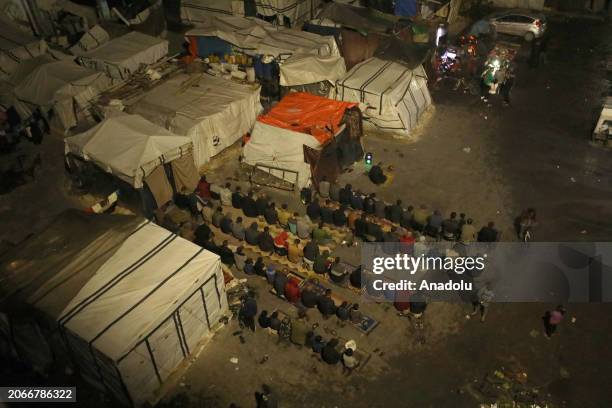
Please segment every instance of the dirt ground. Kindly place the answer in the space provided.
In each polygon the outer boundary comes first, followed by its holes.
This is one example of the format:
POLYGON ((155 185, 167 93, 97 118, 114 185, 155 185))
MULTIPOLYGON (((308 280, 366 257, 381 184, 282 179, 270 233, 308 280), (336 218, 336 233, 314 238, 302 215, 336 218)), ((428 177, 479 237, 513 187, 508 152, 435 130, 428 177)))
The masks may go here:
MULTIPOLYGON (((318 322, 325 338, 336 333, 345 339, 354 339, 370 359, 348 378, 339 367, 328 367, 306 349, 278 343, 275 337, 261 330, 242 333, 245 343, 240 341, 235 320, 217 334, 179 380, 162 404, 204 407, 255 406, 254 392, 264 383, 270 384, 285 407, 477 407, 482 395, 475 391, 488 372, 509 369, 526 373, 528 387, 538 389, 547 400, 560 407, 612 407, 612 380, 608 374, 612 365, 612 305, 567 304, 568 314, 557 336, 548 341, 542 334, 542 314, 555 305, 541 304, 493 304, 486 322, 466 318, 467 306, 433 303, 426 311, 423 346, 416 341, 417 334, 406 319, 399 318, 388 305, 364 303, 362 310, 381 322, 367 337, 351 326, 339 326, 335 319, 324 321, 311 311, 311 322, 318 322)), ((466 212, 479 226, 492 219, 503 232, 504 239, 513 240, 511 221, 523 207, 536 207, 540 224, 535 232, 538 241, 612 240, 612 151, 588 144, 589 136, 601 105, 602 94, 607 92, 603 62, 612 40, 610 26, 592 21, 574 20, 552 23, 547 64, 532 69, 520 62, 510 108, 495 100, 488 106, 474 96, 453 91, 444 83, 432 91, 436 107, 413 140, 406 141, 371 133, 364 140, 366 150, 374 153, 374 160, 394 167, 392 182, 378 190, 367 180, 360 165, 340 179, 367 192, 373 191, 388 201, 401 198, 405 204, 424 204, 445 212, 466 212)), ((1 238, 15 242, 46 223, 63 208, 80 205, 78 198, 67 193, 62 164, 63 147, 60 140, 49 138, 42 144, 43 167, 38 180, 0 198, 1 238)), ((238 170, 236 148, 216 160, 206 172, 215 181, 244 177, 238 170)), ((261 278, 249 278, 248 284, 258 293, 259 310, 279 309, 295 316, 296 310, 271 294, 261 278)), ((297 209, 297 198, 285 192, 270 192, 278 200, 288 202, 297 209)), ((359 257, 358 249, 344 250, 342 256, 359 257)), ((359 295, 346 291, 345 297, 358 302, 359 295)))

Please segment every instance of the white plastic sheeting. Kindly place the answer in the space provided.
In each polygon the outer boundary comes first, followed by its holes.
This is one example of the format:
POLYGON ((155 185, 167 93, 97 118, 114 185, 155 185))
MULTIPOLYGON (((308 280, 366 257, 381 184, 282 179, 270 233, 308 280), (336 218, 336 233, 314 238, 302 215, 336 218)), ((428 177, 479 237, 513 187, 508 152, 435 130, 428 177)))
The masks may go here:
POLYGON ((95 25, 82 36, 77 43, 70 48, 70 51, 75 55, 82 55, 102 45, 110 40, 110 36, 107 31, 100 26, 99 25, 95 25))
POLYGON ((375 58, 371 58, 354 66, 343 79, 336 82, 336 100, 358 102, 365 118, 381 130, 405 135, 409 135, 411 130, 415 128, 422 114, 432 102, 428 88, 426 74, 422 66, 412 70, 400 64, 375 58))
POLYGON ((310 19, 314 18, 319 7, 323 2, 323 0, 256 0, 257 13, 266 16, 275 16, 286 17, 289 21, 292 27, 296 27, 299 28, 299 25, 310 19))
POLYGON ((122 79, 126 79, 143 65, 150 65, 160 60, 166 56, 168 52, 168 41, 155 37, 150 36, 137 32, 131 32, 122 36, 105 43, 98 47, 90 51, 83 53, 78 59, 81 64, 92 69, 105 72, 113 78, 122 79))
MULTIPOLYGON (((251 165, 261 164, 296 171, 298 175, 297 186, 301 189, 309 184, 311 177, 311 165, 305 162, 304 153, 304 145, 314 148, 322 147, 317 139, 311 135, 293 131, 273 126, 260 122, 256 122, 248 143, 243 147, 244 162, 251 165)), ((285 173, 285 181, 295 182, 295 175, 291 173, 285 173)), ((272 170, 271 175, 283 179, 283 171, 272 170)))
POLYGON ((10 79, 14 86, 13 93, 18 100, 41 107, 43 111, 53 110, 58 117, 61 124, 66 130, 77 125, 77 112, 87 107, 90 101, 112 85, 112 80, 103 73, 80 66, 70 59, 55 60, 49 56, 45 55, 22 62, 10 79))
POLYGON ((271 55, 281 59, 285 59, 294 54, 312 54, 322 56, 339 56, 340 52, 333 36, 325 36, 298 30, 274 26, 261 20, 234 16, 215 16, 209 18, 197 28, 190 30, 184 35, 188 37, 195 36, 217 37, 240 49, 244 52, 252 55, 256 54, 271 55))
POLYGON ((115 175, 136 188, 141 188, 143 184, 143 179, 161 164, 170 162, 191 152, 192 144, 188 137, 178 136, 138 115, 121 114, 107 118, 97 125, 85 132, 65 139, 65 145, 66 153, 71 153, 93 162, 107 172, 115 175))
POLYGON ((187 136, 192 140, 194 148, 194 162, 198 169, 216 155, 237 141, 251 129, 262 108, 260 101, 260 87, 255 85, 244 85, 205 74, 198 74, 200 78, 194 78, 184 73, 166 81, 149 92, 134 105, 129 108, 131 112, 139 114, 179 135, 187 136))
POLYGON ((17 69, 21 62, 44 54, 48 51, 46 42, 22 31, 21 29, 5 17, 0 16, 0 79, 6 79, 17 69))
POLYGON ((80 374, 88 381, 126 404, 141 405, 153 396, 166 379, 197 347, 211 332, 228 309, 219 257, 154 224, 137 217, 105 215, 87 215, 74 209, 60 215, 51 226, 24 243, 0 272, 3 284, 0 290, 0 300, 10 304, 7 313, 14 335, 13 342, 21 357, 36 366, 43 366, 50 359, 69 361, 78 366, 80 374), (28 319, 20 305, 37 310, 38 319, 28 319))
POLYGON ((343 57, 339 56, 328 56, 324 57, 313 55, 293 55, 280 65, 280 86, 292 86, 310 84, 324 81, 328 81, 334 83, 345 76, 346 72, 346 67, 343 57))

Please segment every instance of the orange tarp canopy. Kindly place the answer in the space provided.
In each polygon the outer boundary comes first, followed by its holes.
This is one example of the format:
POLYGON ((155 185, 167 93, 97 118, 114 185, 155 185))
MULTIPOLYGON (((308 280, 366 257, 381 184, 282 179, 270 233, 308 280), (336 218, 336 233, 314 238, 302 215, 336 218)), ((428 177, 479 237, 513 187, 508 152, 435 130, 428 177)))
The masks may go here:
POLYGON ((322 144, 332 138, 339 128, 346 110, 357 105, 357 103, 337 101, 303 92, 295 92, 287 95, 266 114, 259 116, 258 121, 273 126, 312 135, 322 144))

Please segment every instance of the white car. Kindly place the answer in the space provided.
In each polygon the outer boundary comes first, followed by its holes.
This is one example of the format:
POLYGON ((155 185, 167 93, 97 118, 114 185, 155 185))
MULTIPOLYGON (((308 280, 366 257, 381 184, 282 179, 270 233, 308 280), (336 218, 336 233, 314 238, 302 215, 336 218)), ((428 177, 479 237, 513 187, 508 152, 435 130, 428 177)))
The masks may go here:
POLYGON ((506 11, 491 15, 486 19, 494 29, 496 33, 501 33, 521 37, 530 42, 537 38, 541 38, 545 34, 547 27, 547 23, 544 16, 537 13, 525 11, 506 11))

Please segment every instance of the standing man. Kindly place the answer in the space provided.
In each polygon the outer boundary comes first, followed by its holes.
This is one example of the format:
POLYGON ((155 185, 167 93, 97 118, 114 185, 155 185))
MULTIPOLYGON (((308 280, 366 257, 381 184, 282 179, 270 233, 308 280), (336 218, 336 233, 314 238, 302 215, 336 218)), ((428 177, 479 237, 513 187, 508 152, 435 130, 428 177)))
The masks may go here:
POLYGON ((239 319, 241 326, 245 326, 249 328, 254 332, 255 330, 255 317, 257 314, 257 305, 256 301, 252 296, 248 296, 243 300, 241 308, 239 314, 239 319))
POLYGON ((476 294, 475 300, 472 302, 473 306, 473 310, 471 314, 473 317, 480 311, 481 318, 480 321, 483 322, 485 321, 488 311, 489 305, 495 294, 489 289, 488 284, 484 284, 482 288, 480 288, 476 294))
POLYGON ((547 311, 544 317, 545 334, 549 340, 556 331, 557 327, 563 320, 564 316, 566 312, 565 308, 561 305, 558 305, 555 309, 551 311, 547 311))
POLYGON ((242 205, 243 195, 242 195, 240 186, 237 186, 235 191, 232 195, 232 207, 236 209, 241 209, 242 205))
POLYGON ((327 180, 325 176, 323 176, 322 179, 319 184, 319 193, 320 197, 324 198, 328 198, 329 197, 331 184, 327 180))
POLYGON ((501 89, 502 97, 503 95, 504 106, 509 106, 510 104, 510 98, 512 89, 514 85, 514 79, 515 77, 513 72, 512 71, 508 71, 508 75, 501 89))

